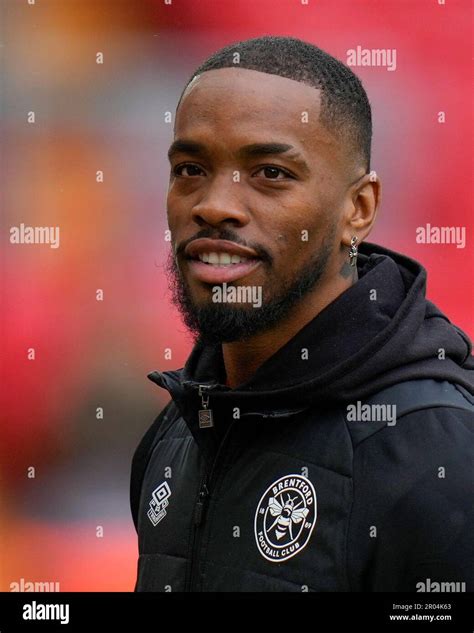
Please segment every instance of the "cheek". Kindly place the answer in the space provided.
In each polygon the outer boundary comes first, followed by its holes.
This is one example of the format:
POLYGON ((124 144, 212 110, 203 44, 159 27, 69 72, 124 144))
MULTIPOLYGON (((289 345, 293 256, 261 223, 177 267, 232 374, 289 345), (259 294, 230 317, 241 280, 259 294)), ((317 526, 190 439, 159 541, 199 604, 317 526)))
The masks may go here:
POLYGON ((314 205, 296 207, 291 210, 285 210, 285 221, 272 222, 270 232, 267 227, 266 231, 269 235, 273 246, 273 251, 276 257, 284 257, 296 262, 308 259, 310 251, 314 251, 323 239, 325 234, 329 231, 329 225, 327 215, 322 209, 314 205))
POLYGON ((167 197, 166 204, 167 217, 169 228, 173 232, 181 227, 185 221, 187 216, 184 208, 181 208, 180 200, 178 196, 173 195, 173 193, 169 192, 167 197))

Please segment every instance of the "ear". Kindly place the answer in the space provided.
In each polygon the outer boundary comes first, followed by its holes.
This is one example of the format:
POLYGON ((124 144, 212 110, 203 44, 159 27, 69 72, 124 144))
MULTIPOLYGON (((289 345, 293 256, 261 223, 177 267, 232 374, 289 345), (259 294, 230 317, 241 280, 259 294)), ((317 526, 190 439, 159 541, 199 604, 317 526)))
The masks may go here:
POLYGON ((369 174, 365 174, 350 187, 348 191, 343 219, 342 243, 346 246, 350 245, 352 236, 357 236, 359 244, 369 235, 376 218, 377 211, 381 201, 381 183, 375 171, 372 170, 369 174))

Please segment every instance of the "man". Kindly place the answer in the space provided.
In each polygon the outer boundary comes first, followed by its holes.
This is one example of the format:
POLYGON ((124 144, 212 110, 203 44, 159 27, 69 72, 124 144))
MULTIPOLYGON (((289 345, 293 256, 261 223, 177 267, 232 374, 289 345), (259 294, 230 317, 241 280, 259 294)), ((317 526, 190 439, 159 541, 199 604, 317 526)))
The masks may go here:
POLYGON ((473 364, 470 340, 425 298, 426 272, 418 262, 365 241, 373 225, 380 201, 381 183, 370 167, 371 109, 361 82, 346 66, 311 44, 287 37, 262 37, 228 46, 205 61, 188 82, 176 111, 175 138, 169 152, 171 172, 167 205, 173 248, 169 265, 174 298, 197 342, 183 370, 149 373, 149 378, 170 392, 171 400, 142 439, 133 459, 131 487, 132 510, 139 537, 138 591, 427 591, 437 582, 458 591, 472 589, 472 496, 473 364))

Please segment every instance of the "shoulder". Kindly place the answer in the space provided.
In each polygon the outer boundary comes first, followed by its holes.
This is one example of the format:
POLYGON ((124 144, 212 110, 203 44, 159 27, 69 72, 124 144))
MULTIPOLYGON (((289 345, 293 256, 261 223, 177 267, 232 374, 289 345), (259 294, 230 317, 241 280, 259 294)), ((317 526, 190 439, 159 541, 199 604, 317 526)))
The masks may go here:
POLYGON ((449 489, 451 480, 453 486, 470 479, 474 445, 474 398, 463 388, 445 381, 419 380, 394 385, 365 400, 347 423, 354 447, 354 476, 375 479, 372 485, 391 486, 405 490, 416 482, 420 489, 424 481, 428 486, 432 476, 435 481, 444 480, 444 490, 449 489))
POLYGON ((134 453, 132 460, 130 478, 130 500, 133 520, 137 528, 138 508, 141 487, 151 452, 157 441, 165 435, 172 427, 180 415, 178 410, 173 400, 171 399, 155 419, 140 441, 134 453))
POLYGON ((135 451, 133 459, 135 462, 143 453, 147 453, 156 439, 157 434, 167 430, 178 415, 177 408, 173 400, 170 400, 157 416, 149 427, 140 441, 135 451))
POLYGON ((415 433, 423 436, 436 435, 444 429, 451 435, 470 433, 474 430, 474 396, 461 386, 450 382, 430 379, 421 379, 397 383, 379 391, 367 398, 346 405, 346 420, 354 450, 367 441, 374 443, 389 441, 400 441, 405 434, 415 433))
MULTIPOLYGON (((353 472, 354 495, 351 518, 350 543, 350 559, 362 565, 372 550, 374 565, 372 572, 373 585, 384 590, 415 590, 416 579, 439 577, 446 580, 453 572, 454 578, 472 583, 468 563, 474 551, 472 488, 472 468, 474 449, 474 409, 467 396, 461 393, 459 399, 455 387, 445 387, 445 394, 438 399, 432 399, 440 385, 434 385, 435 389, 430 391, 431 397, 414 397, 408 405, 404 403, 398 414, 386 421, 348 421, 352 431, 354 451, 353 472)), ((390 404, 387 398, 381 401, 390 404)))

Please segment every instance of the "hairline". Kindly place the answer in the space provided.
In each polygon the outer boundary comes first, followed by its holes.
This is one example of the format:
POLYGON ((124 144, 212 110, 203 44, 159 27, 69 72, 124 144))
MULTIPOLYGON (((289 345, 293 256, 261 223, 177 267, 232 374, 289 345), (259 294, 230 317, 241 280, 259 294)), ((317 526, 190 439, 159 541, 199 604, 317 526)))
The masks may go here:
MULTIPOLYGON (((176 117, 178 109, 189 87, 206 73, 231 68, 235 68, 238 70, 247 70, 292 80, 309 87, 317 91, 319 99, 318 101, 319 107, 318 122, 339 144, 340 142, 334 131, 334 127, 327 123, 324 116, 327 107, 327 103, 324 96, 327 92, 322 85, 319 87, 306 81, 295 79, 276 73, 271 73, 266 71, 234 65, 230 65, 217 68, 211 68, 199 71, 192 75, 184 87, 175 109, 175 118, 174 131, 175 133, 176 117)), ((344 152, 344 148, 350 149, 346 134, 346 145, 341 147, 341 154, 347 164, 349 170, 351 165, 355 167, 366 161, 362 150, 357 150, 357 156, 351 160, 348 156, 348 152, 344 152)), ((365 170, 368 174, 368 169, 365 170)))

